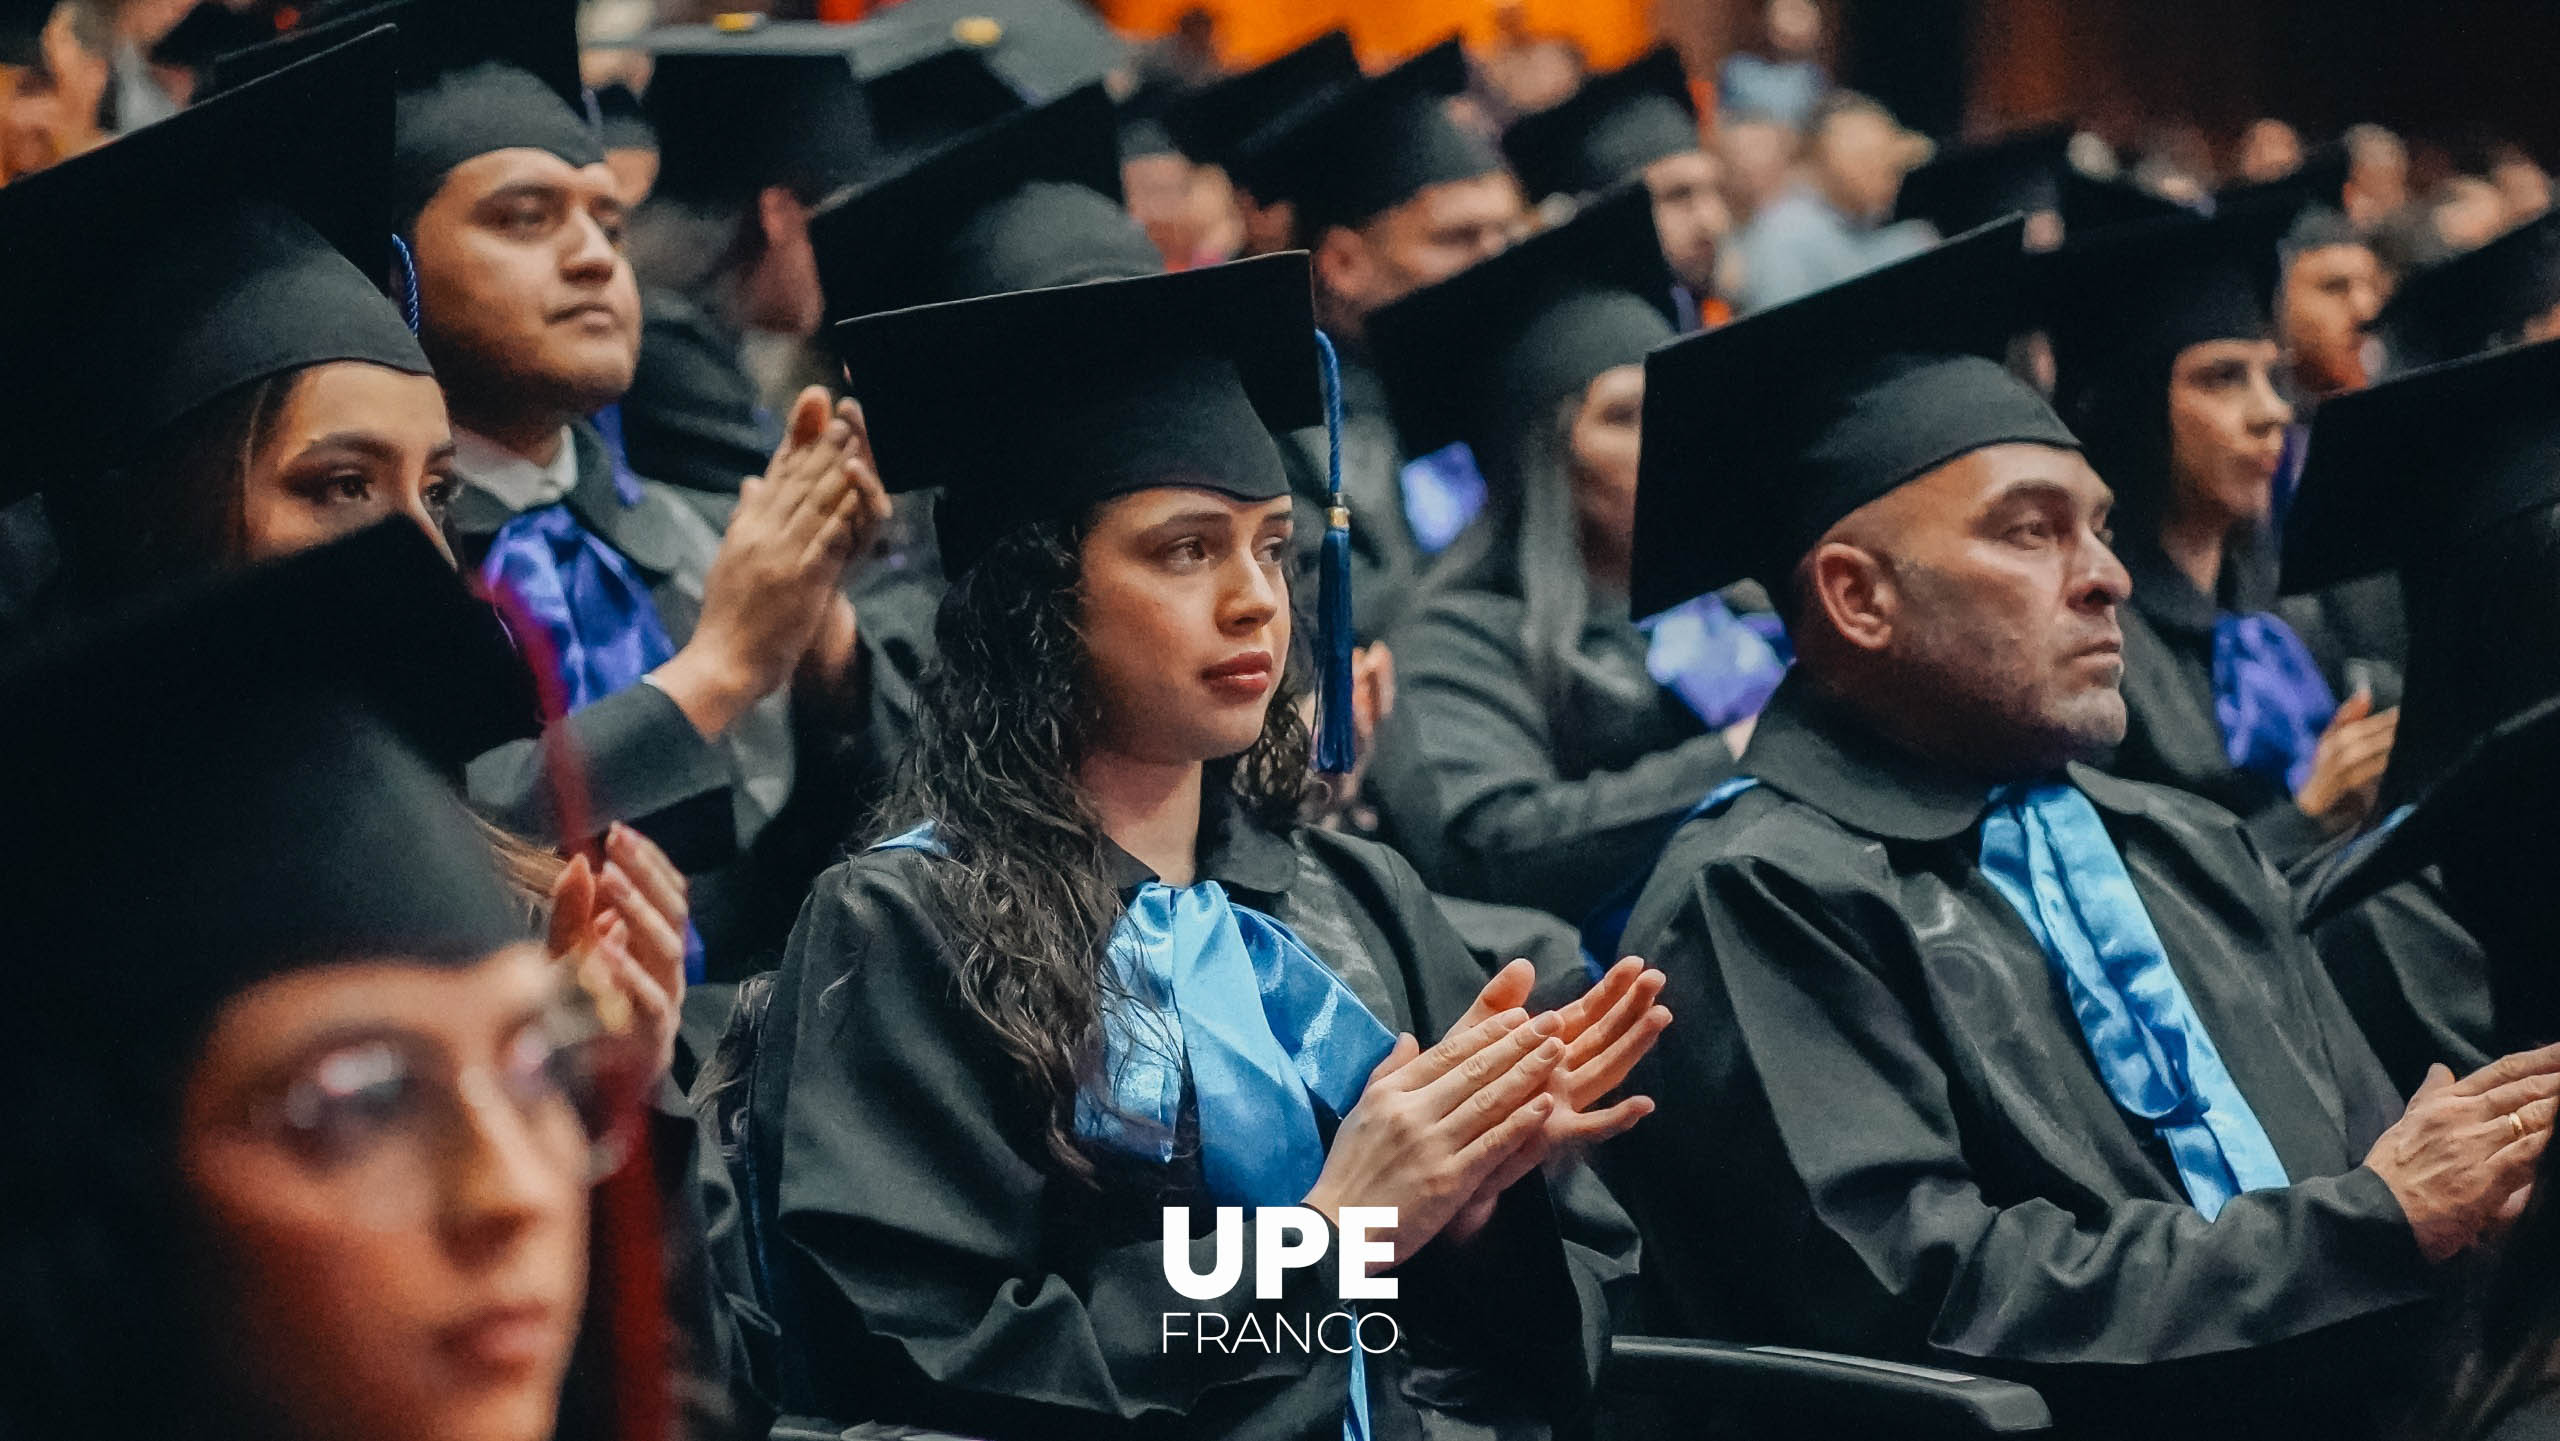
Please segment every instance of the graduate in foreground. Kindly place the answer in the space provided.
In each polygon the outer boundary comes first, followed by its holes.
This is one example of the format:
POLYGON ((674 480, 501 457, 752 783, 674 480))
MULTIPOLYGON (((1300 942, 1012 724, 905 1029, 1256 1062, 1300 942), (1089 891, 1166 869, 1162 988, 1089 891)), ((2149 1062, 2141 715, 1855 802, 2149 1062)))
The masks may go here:
POLYGON ((1662 1323, 1698 1334, 1823 1347, 2010 1375, 2037 1385, 2072 1436, 2372 1435, 2392 1387, 2418 1372, 2449 1265, 2511 1219, 2551 1130, 2560 1048, 2507 1057, 2459 1079, 2441 1072, 2405 1106, 2295 925, 2293 900, 2237 817, 2183 791, 2104 776, 2084 763, 2123 737, 2126 573, 2109 547, 2110 491, 2050 407, 1995 362, 2015 313, 2022 225, 2014 221, 1650 357, 1634 588, 1639 614, 1750 575, 1783 597, 1798 662, 1761 717, 1735 786, 1675 835, 1625 933, 1669 974, 1668 1003, 1683 1016, 1642 1081, 1663 1112, 1615 1149, 1662 1323))
POLYGON ((1317 358, 1303 254, 1168 275, 1001 296, 850 321, 837 336, 889 475, 942 492, 936 527, 951 585, 895 824, 914 826, 826 874, 800 917, 778 981, 750 1110, 750 1196, 780 1330, 784 1409, 835 1428, 866 1419, 999 1437, 1547 1435, 1584 1405, 1609 1322, 1597 1283, 1625 1261, 1576 1244, 1611 1218, 1586 1174, 1540 1164, 1628 1128, 1651 1109, 1642 1098, 1601 1104, 1671 1018, 1651 1002, 1660 980, 1632 961, 1564 1011, 1529 1017, 1527 964, 1487 980, 1408 866, 1386 849, 1296 824, 1309 766, 1292 661, 1290 488, 1272 435, 1317 419, 1317 358), (1320 1257, 1271 1300, 1256 1300, 1253 1264, 1229 1293, 1195 1300, 1168 1284, 1166 1255, 1207 1273, 1214 1205, 1314 1209, 1320 1257), (1333 1219, 1347 1206, 1395 1207, 1391 1302, 1340 1294, 1333 1219), (1379 1352, 1187 1342, 1356 1311, 1379 1352), (1169 1206, 1190 1206, 1189 1230, 1165 1238, 1169 1206))

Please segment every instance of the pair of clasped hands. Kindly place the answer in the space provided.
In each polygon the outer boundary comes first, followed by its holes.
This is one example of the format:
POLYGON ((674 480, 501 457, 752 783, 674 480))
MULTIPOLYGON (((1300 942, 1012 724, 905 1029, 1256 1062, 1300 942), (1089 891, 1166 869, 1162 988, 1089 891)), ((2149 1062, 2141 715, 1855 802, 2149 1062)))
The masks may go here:
POLYGON ((1462 1245, 1484 1229, 1504 1191, 1546 1161, 1568 1158, 1624 1132, 1653 1110, 1651 1099, 1634 1095, 1603 1106, 1672 1021, 1671 1012, 1656 1003, 1666 978, 1640 960, 1628 957, 1576 1002, 1534 1016, 1524 1008, 1535 979, 1530 963, 1517 959, 1493 978, 1443 1039, 1425 1050, 1411 1034, 1401 1035, 1337 1130, 1320 1176, 1302 1203, 1337 1224, 1342 1207, 1394 1207, 1396 1225, 1369 1235, 1393 1245, 1392 1258, 1371 1268, 1389 1271, 1437 1239, 1462 1245))

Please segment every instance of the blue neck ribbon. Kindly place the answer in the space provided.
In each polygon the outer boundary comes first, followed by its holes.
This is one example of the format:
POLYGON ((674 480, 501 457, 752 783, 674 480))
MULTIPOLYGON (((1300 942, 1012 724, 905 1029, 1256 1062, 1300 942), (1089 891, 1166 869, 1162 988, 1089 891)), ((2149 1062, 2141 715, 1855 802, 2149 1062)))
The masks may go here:
MULTIPOLYGON (((1078 1132, 1102 1144, 1164 1162, 1172 1159, 1187 1074, 1194 1099, 1204 1183, 1221 1203, 1255 1206, 1296 1205, 1316 1183, 1326 1158, 1315 1106, 1340 1119, 1355 1105, 1371 1073, 1393 1047, 1394 1037, 1284 923, 1232 900, 1215 880, 1178 889, 1153 880, 1142 885, 1109 937, 1108 956, 1122 999, 1105 1011, 1104 1093, 1078 1097, 1078 1132)), ((1344 1441, 1367 1441, 1370 1432, 1364 1357, 1352 1346, 1344 1441)), ((874 847, 941 852, 930 822, 874 847)))
POLYGON ((1470 446, 1463 441, 1454 443, 1405 463, 1399 474, 1399 490, 1409 529, 1418 547, 1427 555, 1437 555, 1456 539, 1483 509, 1489 488, 1470 446))
POLYGON ((2283 781, 2288 793, 2298 791, 2311 775, 2320 736, 2337 709, 2337 700, 2303 642, 2278 615, 2262 613, 2219 615, 2214 626, 2212 676, 2216 716, 2232 766, 2283 781))
POLYGON ((2139 895, 2097 811, 2084 794, 2065 783, 2005 787, 1994 793, 1982 826, 1980 868, 2033 932, 2065 989, 2102 1081, 2119 1108, 2152 1124, 2166 1145, 2192 1205, 2210 1222, 2235 1195, 2290 1184, 2282 1161, 2229 1072, 2171 965, 2139 895))
POLYGON ((1760 711, 1786 672, 1788 661, 1765 631, 1734 614, 1719 597, 1709 592, 1644 623, 1648 639, 1647 670, 1656 682, 1678 695, 1709 730, 1720 730, 1760 711))
POLYGON ((648 588, 626 559, 587 528, 563 501, 517 514, 498 530, 480 568, 485 583, 509 588, 551 642, 571 711, 625 690, 675 654, 648 588))

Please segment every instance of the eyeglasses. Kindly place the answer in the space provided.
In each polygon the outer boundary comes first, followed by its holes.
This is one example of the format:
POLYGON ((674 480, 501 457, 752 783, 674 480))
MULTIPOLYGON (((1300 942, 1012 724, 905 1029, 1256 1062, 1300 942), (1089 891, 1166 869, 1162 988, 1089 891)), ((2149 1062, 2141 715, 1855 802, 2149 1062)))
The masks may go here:
POLYGON ((613 1171, 623 1158, 623 1124, 633 1094, 631 1049, 600 1025, 583 992, 572 989, 505 1040, 493 1061, 465 1064, 432 1039, 401 1030, 355 1036, 305 1059, 251 1106, 249 1131, 283 1150, 308 1182, 343 1197, 347 1216, 361 1223, 389 1228, 410 1224, 436 1205, 458 1164, 485 1147, 581 1188, 613 1171))

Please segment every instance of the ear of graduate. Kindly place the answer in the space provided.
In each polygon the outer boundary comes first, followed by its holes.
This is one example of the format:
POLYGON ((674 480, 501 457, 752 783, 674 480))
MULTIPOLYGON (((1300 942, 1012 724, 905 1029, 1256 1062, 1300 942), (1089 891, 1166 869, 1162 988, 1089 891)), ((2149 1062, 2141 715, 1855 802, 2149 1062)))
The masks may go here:
POLYGON ((1 1435, 492 1441, 841 1437, 1534 1441, 1999 1434, 2198 1441, 2301 1435, 2527 1441, 2558 1418, 2560 1003, 2546 955, 2560 660, 2560 283, 2549 216, 2418 267, 2400 229, 2462 233, 2460 205, 2414 205, 2379 131, 2319 144, 2265 121, 2228 179, 2062 122, 1923 142, 1820 57, 1871 57, 1862 10, 1780 2, 1714 77, 1665 37, 1616 37, 1592 70, 1530 16, 1384 55, 1372 20, 1283 44, 1202 13, 1134 42, 1080 0, 909 0, 854 20, 628 13, 561 0, 372 0, 193 20, 164 47, 183 107, 147 123, 95 0, 0 8, 0 355, 0 606, 4 971, 21 1013, 0 1076, 26 1103, 0 1208, 1 1435))

